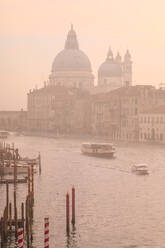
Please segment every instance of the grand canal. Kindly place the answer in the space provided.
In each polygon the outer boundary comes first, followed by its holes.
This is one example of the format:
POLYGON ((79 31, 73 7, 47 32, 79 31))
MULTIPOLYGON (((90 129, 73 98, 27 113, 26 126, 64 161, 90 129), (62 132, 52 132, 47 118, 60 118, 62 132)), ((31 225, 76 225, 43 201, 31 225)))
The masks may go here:
MULTIPOLYGON (((80 153, 81 142, 91 141, 88 139, 70 139, 58 138, 60 139, 20 136, 10 136, 8 143, 14 142, 19 149, 21 155, 35 157, 40 150, 42 161, 42 174, 35 174, 35 199, 34 214, 33 235, 34 233, 33 247, 38 248, 44 247, 44 217, 49 215, 50 221, 50 247, 67 248, 129 248, 142 248, 146 247, 155 248, 165 248, 165 147, 161 146, 136 144, 116 143, 117 152, 115 159, 104 159, 85 156, 80 153), (71 233, 69 238, 66 237, 65 215, 65 196, 67 192, 71 192, 72 185, 74 185, 76 190, 76 228, 71 233), (150 174, 147 176, 138 176, 130 172, 131 164, 143 162, 149 164, 150 174)), ((24 201, 27 193, 27 185, 17 185, 17 192, 18 202, 24 201)), ((0 216, 5 205, 5 186, 0 185, 0 216)), ((13 196, 13 187, 11 184, 10 189, 10 200, 13 196)), ((12 239, 8 247, 15 247, 12 239)))

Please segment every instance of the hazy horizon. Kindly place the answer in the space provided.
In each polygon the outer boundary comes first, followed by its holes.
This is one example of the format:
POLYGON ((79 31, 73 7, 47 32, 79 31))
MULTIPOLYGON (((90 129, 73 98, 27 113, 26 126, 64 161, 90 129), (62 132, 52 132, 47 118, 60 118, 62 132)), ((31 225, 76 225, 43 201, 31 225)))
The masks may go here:
POLYGON ((95 85, 97 82, 97 71, 99 66, 105 59, 109 45, 115 54, 119 51, 122 57, 128 48, 132 56, 133 64, 133 85, 140 84, 151 84, 158 87, 160 83, 165 83, 164 56, 165 58, 165 34, 164 30, 165 16, 164 14, 165 4, 164 0, 152 1, 146 0, 133 1, 127 0, 123 1, 119 0, 113 1, 103 0, 105 1, 69 0, 63 0, 59 1, 47 0, 48 1, 38 0, 34 1, 30 0, 27 2, 19 0, 0 0, 0 14, 2 18, 0 25, 0 32, 1 44, 0 48, 1 58, 0 64, 1 72, 0 110, 18 110, 22 108, 26 109, 27 94, 30 89, 42 87, 44 80, 47 80, 50 73, 53 60, 57 54, 63 49, 67 34, 72 22, 77 35, 80 49, 84 51, 90 60, 95 78, 95 85))

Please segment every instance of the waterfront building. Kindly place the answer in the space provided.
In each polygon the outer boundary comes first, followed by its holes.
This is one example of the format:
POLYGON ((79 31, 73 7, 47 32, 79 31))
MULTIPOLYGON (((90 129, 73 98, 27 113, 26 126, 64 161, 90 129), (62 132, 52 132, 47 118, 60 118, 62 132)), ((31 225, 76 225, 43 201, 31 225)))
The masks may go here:
POLYGON ((165 143, 165 105, 161 106, 157 106, 153 108, 150 108, 146 110, 139 114, 139 131, 140 129, 139 136, 139 141, 142 142, 148 142, 165 143))
POLYGON ((21 111, 0 111, 0 129, 2 130, 15 131, 19 131, 26 130, 27 126, 27 111, 24 111, 22 108, 21 111))
POLYGON ((133 141, 139 141, 139 114, 147 108, 154 106, 158 103, 157 94, 157 90, 153 86, 147 85, 137 85, 135 86, 126 86, 104 94, 100 94, 93 96, 92 105, 92 126, 93 134, 98 135, 103 135, 112 139, 126 140, 133 141))
POLYGON ((57 134, 80 134, 87 133, 91 122, 90 119, 91 114, 90 111, 90 106, 89 102, 90 98, 88 92, 75 88, 70 88, 62 86, 58 86, 52 85, 54 86, 49 86, 36 90, 30 91, 28 94, 28 123, 29 131, 40 132, 38 133, 44 132, 57 134))

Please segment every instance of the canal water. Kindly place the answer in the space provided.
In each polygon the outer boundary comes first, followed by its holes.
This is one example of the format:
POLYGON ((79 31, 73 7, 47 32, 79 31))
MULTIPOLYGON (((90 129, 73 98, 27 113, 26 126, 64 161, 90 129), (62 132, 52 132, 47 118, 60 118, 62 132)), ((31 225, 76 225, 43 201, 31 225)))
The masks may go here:
MULTIPOLYGON (((34 217, 33 232, 34 238, 33 243, 33 247, 38 248, 44 247, 44 217, 49 217, 50 221, 50 248, 101 248, 142 248, 146 247, 155 248, 165 248, 165 147, 152 145, 119 143, 115 144, 117 149, 116 158, 112 159, 108 159, 89 157, 81 154, 80 150, 82 142, 91 141, 90 139, 80 139, 48 138, 17 136, 10 136, 8 142, 14 142, 19 149, 21 155, 35 157, 40 150, 42 161, 42 174, 35 174, 35 196, 34 217), (74 231, 71 227, 71 233, 69 239, 66 235, 65 216, 65 196, 67 192, 71 193, 72 185, 74 185, 76 190, 76 226, 74 231), (147 163, 149 167, 150 173, 148 176, 138 176, 130 172, 131 165, 135 163, 147 163)), ((25 199, 27 192, 27 185, 17 185, 17 202, 21 204, 25 199)), ((5 205, 5 186, 0 185, 0 216, 5 205)), ((13 200, 13 186, 10 184, 10 199, 13 200)), ((15 247, 12 239, 7 247, 15 247)))

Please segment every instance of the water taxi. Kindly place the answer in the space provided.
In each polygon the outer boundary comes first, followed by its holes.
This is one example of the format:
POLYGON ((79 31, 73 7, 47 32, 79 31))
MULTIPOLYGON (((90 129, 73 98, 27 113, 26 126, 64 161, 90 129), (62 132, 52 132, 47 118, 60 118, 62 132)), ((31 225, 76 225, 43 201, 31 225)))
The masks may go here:
POLYGON ((5 139, 9 136, 9 132, 5 131, 0 131, 0 139, 5 139))
POLYGON ((132 172, 138 175, 148 175, 149 173, 147 164, 136 164, 132 166, 132 172))
POLYGON ((86 155, 101 157, 113 157, 113 156, 116 151, 116 150, 113 144, 111 143, 83 143, 81 148, 81 152, 86 155))

